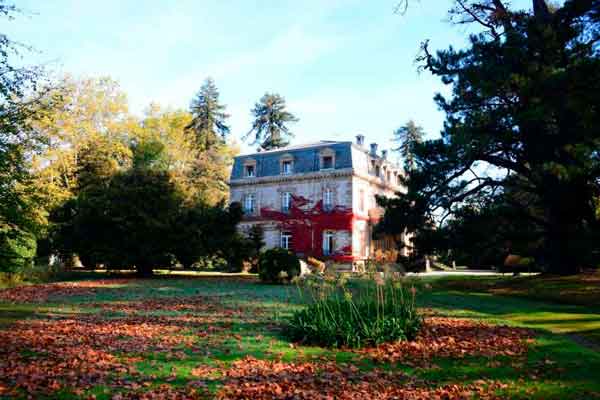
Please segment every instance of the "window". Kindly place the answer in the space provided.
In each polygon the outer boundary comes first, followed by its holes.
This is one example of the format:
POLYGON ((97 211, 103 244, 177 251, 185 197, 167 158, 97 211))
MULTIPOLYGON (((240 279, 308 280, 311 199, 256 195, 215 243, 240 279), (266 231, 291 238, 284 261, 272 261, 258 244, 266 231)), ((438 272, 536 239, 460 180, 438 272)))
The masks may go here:
POLYGON ((323 254, 325 255, 329 255, 333 254, 334 250, 334 233, 330 231, 326 231, 325 233, 324 231, 323 246, 323 254))
POLYGON ((247 214, 254 214, 255 212, 256 198, 255 194, 247 194, 244 199, 244 212, 247 214))
POLYGON ((292 196, 290 192, 284 192, 282 195, 282 202, 281 206, 282 212, 289 212, 292 202, 292 196))
POLYGON ((387 181, 391 183, 392 182, 391 175, 391 174, 388 170, 387 175, 387 181))
POLYGON ((245 168, 245 176, 248 177, 255 177, 255 166, 253 165, 247 165, 245 168))
POLYGON ((324 190, 323 197, 323 205, 324 209, 328 211, 332 209, 333 207, 333 193, 332 189, 328 188, 324 190))
POLYGON ((375 168, 375 174, 378 178, 380 175, 380 166, 377 165, 375 168))
POLYGON ((291 174, 292 172, 292 161, 286 160, 287 161, 283 161, 281 165, 282 167, 282 174, 291 174))
POLYGON ((333 167, 333 157, 331 156, 323 156, 322 158, 322 162, 321 169, 332 169, 333 167))
POLYGON ((397 185, 400 186, 402 185, 402 179, 401 174, 398 174, 397 177, 397 185))
POLYGON ((359 210, 361 211, 365 211, 365 193, 364 189, 361 189, 359 193, 359 210))
POLYGON ((280 246, 281 248, 289 250, 291 249, 291 243, 292 237, 291 233, 287 232, 283 232, 281 233, 280 246))

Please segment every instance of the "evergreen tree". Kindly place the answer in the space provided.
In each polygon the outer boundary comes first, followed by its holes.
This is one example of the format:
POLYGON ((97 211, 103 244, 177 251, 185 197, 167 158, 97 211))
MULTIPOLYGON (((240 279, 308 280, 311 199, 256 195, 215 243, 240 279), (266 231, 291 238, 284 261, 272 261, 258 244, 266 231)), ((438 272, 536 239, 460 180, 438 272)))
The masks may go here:
POLYGON ((485 31, 470 37, 470 46, 462 50, 449 49, 432 54, 424 42, 422 58, 423 67, 453 87, 451 98, 436 95, 436 102, 447 115, 441 139, 426 141, 414 147, 418 168, 407 178, 408 193, 395 199, 381 202, 386 208, 382 229, 401 233, 405 228, 419 235, 431 232, 430 223, 437 220, 442 226, 467 203, 490 204, 500 194, 519 193, 526 203, 504 196, 512 210, 513 224, 527 226, 530 231, 537 232, 541 249, 537 259, 555 273, 575 273, 583 267, 599 265, 600 259, 600 228, 596 208, 600 194, 600 108, 600 0, 569 0, 553 11, 541 0, 533 1, 533 12, 510 10, 501 0, 459 1, 452 15, 461 23, 479 23, 485 31))
POLYGON ((213 79, 207 78, 194 99, 191 104, 192 121, 187 128, 193 131, 195 135, 197 143, 201 150, 206 150, 219 143, 223 143, 230 131, 230 128, 226 122, 230 115, 225 112, 226 106, 219 102, 219 93, 213 79))
POLYGON ((254 118, 252 128, 245 138, 253 137, 253 144, 260 144, 261 148, 266 150, 288 146, 289 142, 287 139, 293 136, 287 125, 299 121, 293 114, 286 110, 286 103, 284 98, 278 94, 274 94, 266 93, 255 105, 251 112, 254 118))
POLYGON ((398 151, 403 158, 406 170, 412 170, 415 168, 414 149, 413 151, 414 145, 422 142, 424 135, 423 127, 418 126, 412 119, 403 126, 394 131, 394 142, 398 143, 398 147, 393 150, 398 151))

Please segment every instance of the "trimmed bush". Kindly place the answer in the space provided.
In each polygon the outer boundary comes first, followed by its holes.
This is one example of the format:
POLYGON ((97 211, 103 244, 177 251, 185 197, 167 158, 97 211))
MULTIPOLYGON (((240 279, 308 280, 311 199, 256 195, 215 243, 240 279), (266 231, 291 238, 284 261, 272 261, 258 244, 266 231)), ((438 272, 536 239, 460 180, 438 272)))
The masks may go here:
POLYGON ((377 279, 363 282, 358 287, 348 288, 341 282, 342 278, 319 281, 317 277, 308 278, 301 289, 303 293, 310 293, 308 304, 292 316, 285 331, 290 339, 304 343, 332 347, 342 347, 355 348, 402 340, 414 340, 422 324, 422 319, 415 306, 415 289, 405 290, 399 280, 381 278, 378 274, 377 279))
POLYGON ((280 248, 274 248, 266 251, 259 256, 259 277, 263 282, 278 283, 289 281, 300 275, 300 262, 297 256, 288 250, 280 248))

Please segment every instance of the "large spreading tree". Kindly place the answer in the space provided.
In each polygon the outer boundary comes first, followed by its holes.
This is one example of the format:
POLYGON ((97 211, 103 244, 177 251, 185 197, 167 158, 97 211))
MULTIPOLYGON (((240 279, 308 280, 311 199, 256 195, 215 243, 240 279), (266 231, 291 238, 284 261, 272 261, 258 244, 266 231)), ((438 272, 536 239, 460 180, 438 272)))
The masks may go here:
POLYGON ((478 23, 484 31, 470 36, 470 46, 461 50, 450 48, 433 54, 425 42, 420 60, 424 68, 452 87, 452 94, 447 98, 438 94, 435 101, 447 115, 441 139, 426 141, 415 146, 416 169, 407 178, 408 193, 393 200, 380 200, 387 210, 380 229, 389 232, 403 232, 405 228, 415 233, 415 244, 424 252, 435 230, 443 228, 466 207, 482 211, 491 204, 500 204, 504 215, 510 214, 515 228, 522 226, 537 237, 527 239, 538 246, 537 260, 553 272, 574 273, 587 266, 596 266, 600 261, 600 229, 597 210, 600 196, 600 22, 600 0, 568 0, 561 6, 549 7, 543 0, 534 0, 531 11, 512 10, 501 0, 457 1, 450 15, 459 23, 478 23))
POLYGON ((266 93, 255 105, 251 112, 254 118, 252 128, 245 138, 252 137, 252 144, 259 144, 262 149, 267 150, 288 146, 289 142, 289 138, 293 136, 287 124, 298 122, 298 119, 292 113, 286 110, 286 104, 285 100, 281 95, 266 93))

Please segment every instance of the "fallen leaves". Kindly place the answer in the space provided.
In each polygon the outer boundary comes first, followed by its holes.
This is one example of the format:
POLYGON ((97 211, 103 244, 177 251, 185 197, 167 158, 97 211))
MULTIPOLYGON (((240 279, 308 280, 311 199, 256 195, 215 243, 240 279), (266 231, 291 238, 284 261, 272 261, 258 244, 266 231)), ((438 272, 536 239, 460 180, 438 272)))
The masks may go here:
POLYGON ((427 365, 435 358, 452 358, 457 359, 474 356, 491 357, 503 356, 514 357, 525 354, 528 347, 528 339, 533 336, 533 331, 525 329, 503 326, 491 325, 471 320, 439 317, 427 317, 424 325, 416 340, 409 342, 386 343, 377 347, 360 350, 358 352, 379 362, 401 362, 411 366, 420 366, 427 365))
POLYGON ((247 399, 260 400, 283 399, 337 399, 341 400, 372 399, 407 399, 414 400, 437 399, 467 399, 475 397, 482 399, 497 399, 502 398, 494 393, 505 386, 500 382, 484 381, 469 385, 448 385, 437 387, 431 387, 399 371, 387 371, 380 369, 363 371, 351 366, 344 367, 332 361, 318 364, 305 362, 293 363, 259 360, 252 357, 234 362, 224 374, 224 385, 217 395, 218 399, 247 399))
POLYGON ((43 303, 58 297, 85 296, 93 296, 100 289, 105 290, 112 287, 127 284, 131 280, 121 279, 112 279, 108 280, 102 280, 54 283, 23 286, 7 289, 0 290, 0 301, 16 303, 43 303))
MULTIPOLYGON (((229 363, 193 364, 185 373, 172 365, 193 363, 193 357, 212 357, 213 351, 229 354, 244 351, 245 339, 252 338, 253 342, 271 341, 263 355, 277 357, 278 352, 270 350, 278 341, 264 336, 273 326, 266 309, 233 306, 226 301, 228 294, 210 296, 197 294, 185 296, 132 297, 129 301, 100 301, 101 292, 130 281, 100 280, 34 286, 0 291, 0 301, 38 303, 81 295, 80 304, 94 311, 90 313, 37 315, 40 319, 21 320, 0 331, 0 397, 55 397, 57 392, 69 392, 79 397, 92 398, 90 390, 102 386, 113 399, 190 399, 218 397, 222 399, 404 399, 430 399, 497 398, 497 390, 505 388, 502 383, 483 379, 469 384, 450 385, 421 381, 394 368, 390 369, 388 363, 398 363, 432 369, 436 369, 435 358, 489 357, 491 366, 496 365, 498 356, 510 357, 516 362, 526 354, 531 331, 484 324, 469 320, 434 317, 426 318, 423 330, 415 342, 400 342, 357 351, 360 356, 386 365, 366 371, 350 363, 337 363, 326 357, 306 361, 288 362, 247 357, 229 363), (260 331, 247 336, 231 329, 235 322, 256 325, 260 331), (142 373, 134 366, 146 360, 153 373, 142 373), (209 388, 219 386, 218 393, 211 393, 209 388), (153 354, 152 360, 147 361, 147 354, 153 354)), ((301 345, 290 344, 289 349, 299 356, 305 352, 301 345)), ((543 360, 543 368, 555 367, 553 360, 543 360)))

